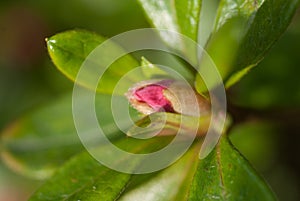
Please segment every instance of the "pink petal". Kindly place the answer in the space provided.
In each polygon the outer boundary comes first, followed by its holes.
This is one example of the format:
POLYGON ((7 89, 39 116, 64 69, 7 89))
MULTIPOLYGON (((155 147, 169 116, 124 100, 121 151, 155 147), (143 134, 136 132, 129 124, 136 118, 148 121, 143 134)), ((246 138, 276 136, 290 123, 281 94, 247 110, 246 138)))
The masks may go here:
POLYGON ((150 84, 150 85, 137 89, 134 93, 136 100, 146 103, 152 108, 156 111, 163 111, 163 110, 167 112, 174 112, 174 111, 171 104, 169 100, 166 99, 163 93, 163 92, 166 88, 166 86, 155 84, 150 84))

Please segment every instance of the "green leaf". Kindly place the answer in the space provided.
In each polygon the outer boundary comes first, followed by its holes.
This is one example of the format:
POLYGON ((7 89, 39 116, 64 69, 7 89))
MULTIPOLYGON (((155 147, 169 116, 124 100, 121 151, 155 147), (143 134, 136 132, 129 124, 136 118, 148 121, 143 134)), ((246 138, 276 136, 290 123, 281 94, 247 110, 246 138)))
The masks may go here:
MULTIPOLYGON (((199 20, 201 5, 201 0, 172 0, 174 1, 164 0, 159 1, 155 0, 139 0, 140 3, 154 27, 161 29, 165 29, 177 32, 182 34, 190 38, 195 41, 197 41, 198 33, 198 28, 199 20)), ((188 54, 195 54, 195 49, 189 49, 192 47, 187 47, 184 41, 177 37, 175 37, 170 34, 162 34, 161 36, 165 43, 169 46, 182 53, 187 56, 192 56, 188 54)))
MULTIPOLYGON (((184 156, 171 166, 161 171, 142 175, 131 175, 117 172, 106 167, 94 160, 91 156, 86 153, 80 154, 69 161, 57 172, 55 176, 48 181, 31 197, 30 201, 64 200, 150 200, 212 200, 276 200, 273 193, 263 180, 240 154, 230 143, 227 138, 223 136, 215 149, 203 160, 198 159, 201 141, 197 141, 184 156)), ((118 141, 115 145, 125 148, 132 153, 145 153, 152 152, 161 148, 169 142, 170 138, 155 137, 149 140, 138 140, 129 138, 118 141)), ((98 151, 105 150, 100 147, 98 151)), ((139 161, 137 165, 143 162, 139 161)))
POLYGON ((157 78, 155 79, 162 78, 166 78, 170 77, 168 73, 163 69, 158 66, 153 64, 144 57, 142 57, 141 60, 142 71, 145 77, 147 77, 147 79, 152 79, 157 78))
POLYGON ((138 201, 142 199, 144 201, 154 201, 152 200, 163 201, 170 200, 175 201, 179 201, 186 200, 188 196, 189 192, 189 184, 192 180, 195 170, 196 170, 199 151, 199 147, 201 141, 195 144, 183 157, 167 169, 154 173, 143 175, 137 175, 133 176, 132 182, 125 190, 121 195, 120 200, 127 201, 127 200, 138 201))
POLYGON ((167 64, 162 65, 156 65, 151 62, 144 57, 142 57, 141 61, 142 71, 144 79, 174 79, 181 80, 183 79, 191 84, 193 84, 194 80, 194 73, 189 69, 173 57, 170 55, 165 55, 161 56, 160 54, 160 57, 162 57, 167 60, 170 59, 170 61, 174 61, 169 63, 168 64, 167 66, 172 66, 172 70, 164 66, 167 64))
POLYGON ((100 197, 104 200, 112 200, 116 198, 121 190, 124 186, 130 179, 130 175, 119 173, 109 169, 99 164, 95 159, 91 157, 88 153, 84 152, 84 153, 77 156, 73 158, 65 164, 62 168, 57 171, 56 175, 44 184, 29 200, 34 201, 67 200, 94 200, 100 197))
POLYGON ((287 28, 290 23, 295 12, 300 3, 299 0, 284 1, 284 0, 277 1, 271 0, 265 0, 264 2, 252 18, 250 18, 247 29, 244 36, 243 36, 238 49, 237 50, 238 54, 235 59, 233 65, 230 76, 226 82, 226 86, 230 87, 231 86, 238 81, 239 81, 243 74, 248 71, 244 69, 250 69, 255 66, 263 59, 265 55, 268 51, 283 33, 287 28), (240 77, 239 79, 235 80, 235 77, 240 77))
POLYGON ((204 159, 199 161, 199 164, 191 186, 189 197, 189 201, 208 200, 224 200, 229 201, 247 200, 251 201, 262 200, 266 201, 271 200, 276 200, 275 196, 268 186, 261 177, 260 178, 251 166, 231 144, 225 136, 223 136, 214 150, 204 159))
MULTIPOLYGON (((217 11, 213 29, 206 47, 208 53, 215 63, 227 87, 231 86, 241 79, 246 73, 248 71, 243 69, 247 68, 249 69, 259 63, 267 52, 287 28, 294 14, 296 9, 299 5, 299 0, 284 1, 284 0, 277 1, 271 0, 258 1, 254 0, 242 1, 236 0, 232 1, 226 0, 221 0, 217 11)), ((197 74, 195 86, 200 93, 205 90, 204 84, 200 76, 197 74)), ((206 58, 204 57, 200 66, 205 64, 206 58)))
MULTIPOLYGON (((244 23, 245 19, 236 17, 232 19, 228 22, 223 25, 217 32, 212 35, 206 47, 207 54, 203 54, 202 58, 201 58, 199 66, 199 70, 205 78, 207 80, 213 81, 216 83, 213 86, 220 84, 216 77, 215 73, 211 75, 214 71, 210 69, 215 67, 223 80, 230 73, 232 69, 232 62, 236 59, 237 51, 239 45, 241 32, 244 27, 244 23)), ((207 92, 207 88, 200 74, 196 75, 195 87, 199 93, 207 92)))
POLYGON ((287 28, 291 21, 297 8, 298 8, 300 4, 300 0, 291 0, 287 1, 283 0, 265 0, 255 15, 254 19, 248 25, 249 27, 246 34, 241 43, 241 47, 239 49, 239 55, 237 59, 235 64, 238 69, 244 68, 259 63, 263 58, 263 57, 272 46, 278 39, 287 28))
POLYGON ((300 102, 300 87, 298 79, 298 75, 300 74, 300 69, 298 65, 300 62, 299 51, 300 53, 300 40, 297 39, 300 37, 300 27, 298 22, 299 18, 297 16, 286 33, 284 35, 276 44, 270 52, 251 74, 248 75, 243 81, 233 88, 234 92, 230 95, 234 105, 243 106, 241 107, 263 110, 272 110, 275 108, 299 108, 300 102))
POLYGON ((234 74, 226 81, 226 85, 225 86, 226 88, 230 88, 233 85, 238 82, 247 74, 248 74, 255 65, 254 65, 247 67, 241 70, 234 74))
POLYGON ((206 49, 214 61, 222 77, 222 78, 226 78, 232 71, 233 64, 236 58, 239 54, 238 50, 241 43, 241 40, 248 28, 247 27, 251 20, 252 17, 260 7, 264 0, 249 0, 245 1, 237 0, 221 0, 217 9, 215 18, 214 27, 212 31, 211 37, 207 45, 206 49))
MULTIPOLYGON (((15 171, 26 176, 38 179, 44 179, 52 175, 53 171, 72 156, 77 153, 82 151, 83 147, 75 129, 72 111, 72 98, 71 94, 67 94, 59 99, 40 108, 26 115, 14 122, 4 130, 1 136, 0 152, 2 160, 15 171)), ((111 97, 108 95, 102 95, 98 94, 95 102, 96 111, 102 111, 97 116, 104 131, 110 131, 107 137, 111 139, 119 137, 115 132, 119 131, 117 127, 113 122, 113 118, 110 106, 111 97)))
POLYGON ((237 16, 243 16, 247 18, 251 17, 252 14, 256 12, 265 0, 245 0, 247 1, 241 0, 221 0, 219 4, 219 7, 217 13, 215 25, 214 32, 217 32, 225 23, 231 19, 236 17, 237 16))
POLYGON ((1 157, 4 162, 14 170, 24 175, 39 179, 43 179, 49 177, 57 167, 58 167, 66 160, 76 153, 83 150, 83 148, 79 140, 73 123, 72 112, 72 103, 71 96, 68 95, 55 102, 49 104, 28 114, 14 122, 3 131, 1 141, 1 157))
MULTIPOLYGON (((94 55, 88 58, 87 58, 93 50, 107 39, 91 32, 80 30, 74 30, 72 31, 67 31, 53 36, 46 40, 50 56, 54 63, 60 71, 73 81, 75 81, 78 73, 84 61, 88 59, 86 62, 93 65, 93 67, 104 71, 106 67, 105 64, 110 62, 110 59, 114 58, 114 56, 125 52, 122 48, 113 42, 111 40, 106 47, 106 51, 99 55, 94 55)), ((121 78, 129 71, 138 66, 138 62, 129 55, 126 55, 114 62, 103 75, 97 88, 97 91, 101 93, 112 94, 115 86, 119 80, 121 78)), ((123 86, 123 91, 118 94, 122 94, 125 91, 134 83, 139 80, 140 73, 127 75, 125 79, 127 79, 126 86, 123 86)), ((89 88, 95 88, 91 85, 90 80, 86 79, 87 80, 78 80, 79 84, 89 88)), ((87 71, 92 75, 96 72, 87 71)))
POLYGON ((253 166, 259 170, 266 172, 267 169, 272 169, 277 156, 280 154, 280 150, 278 148, 278 144, 281 144, 280 140, 279 135, 280 130, 278 124, 267 121, 249 121, 235 126, 230 130, 229 137, 232 143, 249 161, 253 166))
POLYGON ((154 113, 139 120, 127 131, 127 136, 152 136, 157 134, 166 136, 169 135, 173 135, 179 132, 179 129, 182 134, 187 135, 191 135, 191 133, 202 135, 206 133, 210 124, 211 115, 208 115, 200 117, 187 116, 173 113, 157 112, 159 113, 154 113))
MULTIPOLYGON (((117 200, 122 193, 132 181, 133 177, 129 174, 120 173, 103 166, 88 154, 85 152, 69 160, 62 168, 58 170, 57 174, 43 185, 30 199, 32 201, 36 201, 41 200, 43 201, 52 200, 117 200)), ((116 145, 125 148, 132 153, 142 153, 159 149, 167 143, 170 142, 170 138, 158 138, 142 141, 131 138, 124 138, 116 143, 116 145)), ((100 146, 98 151, 104 151, 100 146)))

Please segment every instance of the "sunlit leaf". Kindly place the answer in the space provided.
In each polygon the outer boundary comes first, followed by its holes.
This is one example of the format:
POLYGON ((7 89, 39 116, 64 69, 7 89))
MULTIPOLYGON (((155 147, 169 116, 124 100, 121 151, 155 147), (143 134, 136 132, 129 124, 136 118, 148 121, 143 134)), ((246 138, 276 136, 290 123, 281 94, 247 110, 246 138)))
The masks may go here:
POLYGON ((282 0, 265 0, 264 2, 258 10, 254 17, 248 25, 248 29, 241 43, 239 50, 239 54, 235 64, 238 69, 244 68, 259 63, 263 57, 270 48, 278 39, 286 29, 290 23, 295 12, 300 3, 300 0, 292 0, 288 1, 282 0))
MULTIPOLYGON (((199 160, 198 156, 201 144, 201 140, 194 144, 184 156, 171 166, 161 171, 142 175, 131 175, 117 172, 101 165, 90 156, 85 153, 75 157, 68 162, 58 171, 56 175, 43 185, 33 196, 30 200, 57 200, 61 199, 68 200, 149 200, 217 200, 275 200, 273 193, 250 165, 230 143, 224 135, 215 149, 204 160, 199 160)), ((115 144, 122 147, 127 147, 127 150, 135 153, 153 151, 164 146, 168 142, 168 138, 157 137, 150 140, 137 141, 130 138, 126 140, 121 140, 115 144)))
MULTIPOLYGON (((115 200, 119 198, 123 192, 132 181, 133 177, 129 174, 124 174, 108 168, 102 165, 88 154, 85 152, 67 162, 62 168, 58 170, 57 174, 47 182, 32 196, 31 201, 40 200, 46 201, 50 200, 115 200)), ((170 140, 166 138, 153 139, 142 141, 135 140, 132 138, 126 139, 126 138, 116 143, 117 146, 126 147, 128 152, 137 153, 141 153, 147 151, 155 151, 170 140)), ((125 159, 116 159, 114 160, 127 160, 125 159)), ((98 148, 101 152, 101 147, 98 148)))
MULTIPOLYGON (((219 28, 217 32, 212 35, 206 46, 207 54, 203 54, 201 58, 198 71, 202 72, 201 71, 205 70, 205 80, 210 80, 210 81, 214 80, 216 76, 214 72, 211 68, 217 68, 218 77, 221 77, 221 82, 232 70, 232 64, 236 58, 238 48, 240 43, 241 38, 241 34, 245 25, 244 26, 245 19, 241 17, 242 18, 236 18, 231 19, 220 28, 219 28)), ((200 74, 196 74, 195 86, 198 92, 202 93, 208 90, 200 74)), ((223 83, 219 83, 219 80, 215 80, 215 85, 221 84, 223 83)))
POLYGON ((219 29, 228 21, 232 18, 236 17, 237 16, 243 16, 247 18, 251 17, 252 14, 256 12, 265 0, 245 0, 247 1, 239 0, 220 0, 219 7, 217 13, 215 26, 214 31, 215 32, 219 29))
MULTIPOLYGON (((80 30, 74 30, 72 31, 67 31, 53 36, 47 39, 47 44, 49 53, 52 60, 58 69, 70 79, 75 82, 78 73, 83 64, 92 65, 92 69, 87 70, 84 72, 93 76, 96 72, 92 71, 96 69, 100 71, 105 71, 107 67, 109 67, 103 75, 97 88, 98 92, 109 94, 112 94, 115 86, 119 80, 121 78, 128 72, 138 66, 138 62, 134 58, 129 55, 127 55, 115 61, 112 58, 119 54, 124 53, 123 49, 112 41, 106 42, 105 52, 101 51, 101 55, 93 55, 88 57, 92 51, 105 41, 107 39, 91 32, 80 30), (105 66, 105 64, 110 63, 110 59, 113 64, 109 66, 105 66)), ((140 73, 139 75, 128 74, 125 79, 127 79, 126 86, 123 86, 123 91, 135 82, 139 80, 140 73)), ((96 87, 91 84, 89 79, 89 75, 87 75, 86 79, 82 80, 83 79, 78 80, 79 84, 92 89, 96 87)))
MULTIPOLYGON (((139 0, 149 19, 152 24, 157 28, 161 29, 165 29, 179 33, 184 35, 197 42, 199 20, 201 5, 201 0, 176 0, 172 1, 166 0, 139 0)), ((189 58, 195 56, 195 47, 187 47, 187 43, 180 38, 176 35, 168 34, 162 34, 161 36, 164 41, 171 47, 179 51, 189 58)))
MULTIPOLYGON (((225 84, 229 88, 243 77, 247 71, 242 69, 249 69, 259 63, 267 52, 287 28, 294 14, 296 9, 299 5, 299 0, 286 1, 282 0, 278 1, 270 0, 264 0, 256 1, 252 0, 246 1, 238 1, 220 0, 213 28, 211 34, 206 46, 206 50, 215 63, 222 77, 226 81, 225 84)), ((196 80, 196 87, 200 92, 205 90, 204 83, 198 74, 196 80)))

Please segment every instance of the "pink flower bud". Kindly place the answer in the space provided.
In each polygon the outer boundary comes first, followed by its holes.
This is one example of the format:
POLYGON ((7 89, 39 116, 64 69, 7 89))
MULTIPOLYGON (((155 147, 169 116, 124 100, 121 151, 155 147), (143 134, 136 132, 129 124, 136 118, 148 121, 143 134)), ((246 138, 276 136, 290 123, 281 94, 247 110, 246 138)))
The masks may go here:
POLYGON ((126 96, 133 107, 142 113, 148 115, 155 112, 160 112, 164 111, 166 112, 183 114, 193 116, 200 116, 199 109, 203 115, 203 110, 206 114, 209 110, 209 105, 208 101, 197 93, 190 87, 186 84, 180 81, 172 80, 163 80, 159 81, 155 80, 151 80, 149 81, 145 81, 138 83, 134 86, 126 93, 126 96))

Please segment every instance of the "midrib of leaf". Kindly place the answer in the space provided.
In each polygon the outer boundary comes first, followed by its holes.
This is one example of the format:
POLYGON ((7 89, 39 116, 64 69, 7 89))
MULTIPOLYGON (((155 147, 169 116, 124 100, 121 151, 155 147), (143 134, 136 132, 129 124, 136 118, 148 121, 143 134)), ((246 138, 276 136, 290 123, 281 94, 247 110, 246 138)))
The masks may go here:
POLYGON ((132 181, 133 175, 131 174, 128 180, 124 186, 121 190, 120 192, 114 200, 115 201, 119 200, 125 191, 132 181))
POLYGON ((216 149, 216 162, 220 179, 220 184, 222 191, 222 196, 224 200, 226 197, 226 189, 224 184, 224 180, 222 168, 221 159, 221 152, 219 143, 218 142, 216 149))

